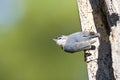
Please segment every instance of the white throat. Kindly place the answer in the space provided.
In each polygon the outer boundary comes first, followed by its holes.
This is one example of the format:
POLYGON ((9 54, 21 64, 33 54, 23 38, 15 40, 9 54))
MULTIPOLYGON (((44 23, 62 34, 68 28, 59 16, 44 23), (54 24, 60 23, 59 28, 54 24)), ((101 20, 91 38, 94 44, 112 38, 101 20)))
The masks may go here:
POLYGON ((67 38, 66 36, 66 38, 59 40, 57 40, 57 44, 61 46, 64 46, 66 44, 67 38))

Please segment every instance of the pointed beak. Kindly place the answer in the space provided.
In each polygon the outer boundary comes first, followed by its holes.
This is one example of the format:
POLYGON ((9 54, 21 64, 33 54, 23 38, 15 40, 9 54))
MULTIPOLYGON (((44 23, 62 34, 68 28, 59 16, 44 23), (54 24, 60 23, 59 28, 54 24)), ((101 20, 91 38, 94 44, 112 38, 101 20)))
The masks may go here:
POLYGON ((56 39, 54 38, 51 39, 54 41, 56 41, 56 39))

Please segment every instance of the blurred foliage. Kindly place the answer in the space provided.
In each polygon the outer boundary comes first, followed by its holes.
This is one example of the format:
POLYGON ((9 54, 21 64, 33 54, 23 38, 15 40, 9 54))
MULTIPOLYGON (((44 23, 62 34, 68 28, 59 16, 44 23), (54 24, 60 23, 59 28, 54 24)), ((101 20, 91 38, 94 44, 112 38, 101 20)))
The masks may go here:
POLYGON ((84 60, 83 53, 77 52, 79 53, 74 54, 70 54, 66 53, 59 48, 51 39, 58 35, 66 34, 65 35, 81 30, 80 29, 79 18, 77 9, 76 0, 28 0, 24 0, 24 4, 25 12, 17 24, 13 25, 9 25, 9 27, 4 28, 0 25, 1 30, 0 35, 1 39, 0 40, 0 80, 88 80, 87 75, 86 66, 84 60))

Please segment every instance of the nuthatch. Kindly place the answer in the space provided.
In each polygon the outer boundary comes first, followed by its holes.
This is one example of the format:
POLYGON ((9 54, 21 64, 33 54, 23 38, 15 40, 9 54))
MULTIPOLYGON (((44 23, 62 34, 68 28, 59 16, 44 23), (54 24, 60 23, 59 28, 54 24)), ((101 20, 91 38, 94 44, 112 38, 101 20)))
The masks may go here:
POLYGON ((83 31, 85 32, 79 32, 73 33, 69 35, 65 35, 59 36, 53 39, 57 44, 57 45, 61 46, 62 49, 66 52, 72 53, 77 52, 84 50, 88 50, 91 49, 92 44, 96 42, 96 40, 93 40, 93 38, 100 37, 100 34, 98 33, 83 31))

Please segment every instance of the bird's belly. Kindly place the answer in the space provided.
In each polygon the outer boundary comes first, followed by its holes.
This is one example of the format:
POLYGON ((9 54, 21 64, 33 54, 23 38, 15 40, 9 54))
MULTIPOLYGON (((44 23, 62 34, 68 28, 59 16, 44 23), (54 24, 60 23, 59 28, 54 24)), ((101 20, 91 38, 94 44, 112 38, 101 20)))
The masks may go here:
POLYGON ((66 46, 64 46, 63 49, 64 51, 69 52, 71 53, 76 52, 79 50, 74 47, 76 46, 72 46, 68 45, 66 46))

